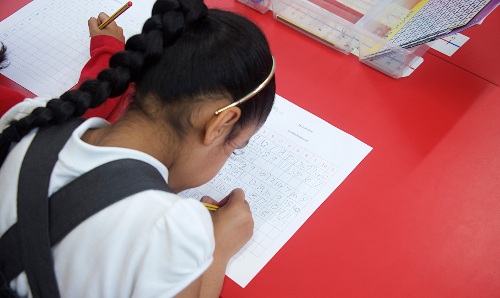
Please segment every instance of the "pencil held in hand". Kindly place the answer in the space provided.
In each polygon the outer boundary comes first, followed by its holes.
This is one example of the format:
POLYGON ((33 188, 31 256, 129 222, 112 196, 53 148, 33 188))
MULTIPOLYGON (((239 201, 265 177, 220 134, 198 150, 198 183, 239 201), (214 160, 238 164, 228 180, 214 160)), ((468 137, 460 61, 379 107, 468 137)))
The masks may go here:
POLYGON ((219 209, 219 206, 203 202, 202 202, 208 210, 213 211, 215 211, 219 209))
POLYGON ((125 4, 117 11, 112 15, 105 21, 101 24, 99 25, 99 29, 103 29, 109 24, 112 22, 119 16, 129 8, 132 6, 132 1, 131 3, 130 1, 125 4))

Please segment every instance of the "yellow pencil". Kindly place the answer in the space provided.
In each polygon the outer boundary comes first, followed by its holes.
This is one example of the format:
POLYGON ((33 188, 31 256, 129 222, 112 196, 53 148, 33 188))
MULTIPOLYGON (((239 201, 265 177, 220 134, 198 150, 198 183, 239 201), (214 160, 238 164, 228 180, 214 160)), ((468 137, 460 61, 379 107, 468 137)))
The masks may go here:
POLYGON ((125 4, 117 11, 112 15, 105 21, 101 24, 100 24, 98 28, 102 30, 103 29, 110 23, 112 22, 119 16, 129 8, 132 6, 132 2, 130 1, 125 4))
POLYGON ((202 202, 208 210, 213 211, 215 211, 219 209, 219 206, 218 206, 211 204, 203 202, 202 202))

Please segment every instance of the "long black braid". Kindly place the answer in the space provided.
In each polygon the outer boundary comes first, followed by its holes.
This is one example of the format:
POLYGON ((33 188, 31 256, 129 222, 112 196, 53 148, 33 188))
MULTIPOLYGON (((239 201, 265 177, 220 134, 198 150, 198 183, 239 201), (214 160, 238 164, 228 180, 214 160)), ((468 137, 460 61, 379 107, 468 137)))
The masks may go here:
MULTIPOLYGON (((135 83, 134 105, 141 105, 142 99, 151 95, 162 100, 166 105, 194 98, 199 95, 226 92, 236 100, 260 84, 270 72, 272 60, 268 44, 263 34, 254 24, 242 17, 229 12, 208 9, 202 0, 158 0, 153 7, 152 16, 145 23, 141 33, 128 39, 124 50, 113 55, 110 60, 110 67, 100 72, 96 79, 87 80, 76 90, 67 91, 58 98, 51 99, 45 107, 38 107, 29 115, 19 120, 13 121, 0 135, 0 166, 5 159, 12 143, 18 142, 34 128, 50 124, 64 123, 74 117, 80 117, 90 108, 97 108, 108 98, 116 97, 125 93, 130 83, 135 83)), ((271 109, 274 97, 275 87, 274 80, 254 98, 241 106, 242 110, 241 126, 253 119, 265 120, 271 109)), ((183 125, 173 124, 181 130, 183 125)))
POLYGON ((82 116, 88 109, 100 106, 107 98, 119 96, 125 92, 129 84, 138 78, 132 75, 142 73, 160 58, 164 46, 172 43, 181 34, 184 27, 179 25, 179 18, 184 18, 185 25, 191 24, 207 14, 207 8, 202 1, 194 1, 158 0, 155 4, 152 11, 152 17, 146 21, 141 34, 135 35, 128 40, 125 47, 125 51, 116 54, 110 61, 110 67, 100 72, 96 79, 87 80, 76 90, 67 91, 58 98, 51 99, 45 107, 38 107, 29 115, 10 124, 0 136, 0 161, 4 162, 10 146, 14 142, 18 142, 34 128, 43 126, 47 124, 56 124, 63 123, 74 117, 82 116), (175 23, 170 18, 171 14, 175 16, 175 23))
POLYGON ((0 70, 6 67, 7 67, 7 49, 1 42, 0 44, 0 70))

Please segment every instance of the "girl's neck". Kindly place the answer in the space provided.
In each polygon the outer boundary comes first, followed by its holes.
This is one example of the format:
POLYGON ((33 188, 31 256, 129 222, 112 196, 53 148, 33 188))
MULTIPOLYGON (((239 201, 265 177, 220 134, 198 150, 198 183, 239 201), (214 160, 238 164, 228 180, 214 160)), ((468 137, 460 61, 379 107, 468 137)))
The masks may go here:
POLYGON ((176 145, 175 137, 167 133, 169 130, 165 128, 166 124, 162 124, 150 121, 141 117, 140 113, 129 112, 116 122, 108 126, 96 129, 89 130, 85 132, 81 139, 85 142, 92 145, 97 146, 118 147, 131 149, 143 152, 152 156, 157 159, 168 167, 172 162, 176 153, 176 145))

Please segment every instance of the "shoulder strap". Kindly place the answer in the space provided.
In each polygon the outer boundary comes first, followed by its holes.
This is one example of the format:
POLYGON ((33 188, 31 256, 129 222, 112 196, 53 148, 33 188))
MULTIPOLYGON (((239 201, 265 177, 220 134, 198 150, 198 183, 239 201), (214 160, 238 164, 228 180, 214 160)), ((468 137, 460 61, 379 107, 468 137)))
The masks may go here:
POLYGON ((61 240, 80 223, 94 214, 120 200, 134 194, 147 190, 159 190, 173 193, 160 173, 151 165, 143 161, 131 159, 121 159, 104 164, 84 174, 62 188, 50 197, 50 241, 53 245, 61 240))
MULTIPOLYGON (((37 258, 31 263, 25 262, 23 253, 17 253, 21 244, 18 240, 20 228, 19 223, 14 225, 4 234, 0 240, 0 268, 9 282, 23 271, 29 272, 37 279, 33 284, 38 287, 36 296, 30 279, 30 289, 35 297, 57 297, 58 291, 53 268, 53 262, 50 247, 62 240, 65 236, 80 223, 89 217, 121 199, 142 191, 153 189, 171 192, 162 176, 153 166, 141 161, 130 159, 124 159, 108 163, 89 171, 65 186, 50 197, 48 206, 48 224, 49 230, 47 239, 42 239, 35 235, 28 235, 44 243, 48 238, 50 264, 52 265, 49 269, 47 260, 39 260, 48 256, 37 253, 37 258), (46 278, 50 271, 53 281, 46 278), (36 266, 30 269, 26 266, 36 266), (52 282, 51 289, 47 287, 52 282), (38 268, 40 263, 45 264, 38 268)), ((32 249, 37 252, 42 248, 34 242, 32 249)), ((43 207, 47 207, 46 198, 38 200, 46 203, 43 207)), ((43 139, 50 142, 52 135, 43 139)))
MULTIPOLYGON (((24 239, 28 238, 28 243, 30 240, 30 221, 36 225, 40 224, 41 229, 47 229, 48 222, 47 217, 48 211, 46 198, 48 197, 48 186, 51 172, 53 166, 57 160, 58 154, 76 127, 82 123, 84 119, 75 119, 63 125, 57 126, 48 126, 39 129, 25 155, 21 168, 18 185, 18 223, 15 224, 4 233, 0 239, 0 270, 6 282, 9 282, 22 272, 24 267, 29 268, 23 261, 23 256, 30 253, 30 248, 25 246, 26 243, 24 239), (27 202, 34 198, 34 205, 32 206, 27 202), (42 199, 37 199, 37 196, 42 196, 42 199), (24 208, 27 203, 29 209, 24 208), (18 228, 23 225, 22 229, 18 228), (35 159, 35 163, 31 162, 35 159)), ((35 258, 46 258, 48 255, 40 256, 40 254, 46 253, 46 245, 44 252, 41 248, 47 243, 43 239, 48 239, 46 232, 42 232, 39 236, 43 237, 40 247, 36 249, 35 258)), ((38 227, 32 232, 36 238, 38 231, 38 227)), ((32 289, 33 295, 37 294, 35 285, 32 289)), ((49 281, 56 279, 48 274, 49 281)), ((47 264, 42 267, 47 269, 47 264)), ((49 264, 52 258, 49 258, 49 264)))
POLYGON ((83 120, 79 119, 60 125, 56 125, 45 127, 39 130, 27 151, 21 167, 18 186, 17 209, 18 241, 21 259, 30 285, 31 292, 34 297, 60 297, 54 272, 49 237, 48 188, 53 167, 58 158, 59 152, 72 134, 73 130, 81 124, 83 120))

